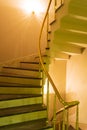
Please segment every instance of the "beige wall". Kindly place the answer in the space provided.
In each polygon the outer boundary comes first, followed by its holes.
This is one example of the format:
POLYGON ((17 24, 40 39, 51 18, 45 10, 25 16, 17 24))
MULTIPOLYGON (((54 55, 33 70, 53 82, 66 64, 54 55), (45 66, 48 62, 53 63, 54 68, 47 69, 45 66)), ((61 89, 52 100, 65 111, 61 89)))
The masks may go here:
MULTIPOLYGON (((65 93, 66 79, 66 61, 64 60, 57 60, 53 59, 49 67, 49 72, 54 82, 57 87, 57 88, 61 94, 63 93, 64 94, 65 93)), ((64 95, 63 96, 64 98, 64 95)))
MULTIPOLYGON (((60 93, 60 95, 64 98, 65 98, 65 94, 66 80, 66 61, 64 60, 52 60, 52 61, 49 67, 49 72, 57 88, 60 93)), ((54 111, 52 111, 54 104, 52 106, 53 100, 54 95, 53 97, 53 91, 51 85, 50 86, 50 112, 49 116, 50 118, 52 116, 52 112, 54 111)), ((57 110, 60 109, 61 105, 58 100, 57 98, 56 107, 57 110)))
MULTIPOLYGON (((68 59, 67 66, 67 81, 66 94, 67 92, 66 96, 67 100, 75 100, 75 99, 80 101, 80 113, 79 111, 80 117, 79 122, 83 124, 87 124, 87 48, 82 55, 74 56, 73 55, 69 61, 68 59)), ((75 120, 74 115, 74 113, 71 114, 72 118, 72 122, 73 121, 75 120)))
MULTIPOLYGON (((15 6, 14 6, 9 3, 13 1, 7 0, 8 1, 3 0, 0 0, 0 62, 6 61, 9 60, 20 57, 26 56, 30 54, 35 53, 37 52, 37 48, 38 38, 42 21, 43 17, 43 16, 42 12, 41 15, 38 17, 34 14, 27 15, 20 9, 15 6)), ((43 44, 42 42, 43 47, 46 46, 46 41, 44 37, 47 34, 44 34, 43 39, 43 44)), ((16 3, 15 1, 14 3, 16 3)))

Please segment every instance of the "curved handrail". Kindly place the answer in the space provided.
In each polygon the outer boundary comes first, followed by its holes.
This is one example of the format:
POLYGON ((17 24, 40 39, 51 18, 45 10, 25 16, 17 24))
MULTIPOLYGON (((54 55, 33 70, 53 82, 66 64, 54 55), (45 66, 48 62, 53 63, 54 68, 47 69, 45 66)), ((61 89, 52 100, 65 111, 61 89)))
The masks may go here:
MULTIPOLYGON (((64 107, 63 107, 59 110, 56 112, 56 116, 57 115, 64 111, 65 110, 66 110, 75 106, 79 104, 79 101, 72 101, 72 102, 64 107)), ((51 119, 52 122, 53 118, 53 116, 51 119)))
POLYGON ((48 78, 48 79, 50 82, 55 92, 55 93, 57 96, 60 102, 64 105, 64 109, 67 108, 72 107, 79 104, 79 101, 75 101, 69 102, 64 101, 64 100, 61 96, 54 83, 51 77, 45 67, 43 63, 43 60, 41 54, 41 38, 44 26, 48 13, 48 11, 49 11, 52 0, 49 0, 49 2, 47 10, 43 21, 40 33, 39 39, 39 43, 38 50, 40 62, 45 73, 48 78))

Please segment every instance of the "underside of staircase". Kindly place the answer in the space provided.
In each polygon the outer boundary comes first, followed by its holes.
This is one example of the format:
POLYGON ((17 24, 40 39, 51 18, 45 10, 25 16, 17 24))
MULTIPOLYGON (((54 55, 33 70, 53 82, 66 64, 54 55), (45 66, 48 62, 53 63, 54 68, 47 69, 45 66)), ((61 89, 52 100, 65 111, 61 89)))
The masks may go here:
MULTIPOLYGON (((63 9, 67 9, 66 8, 64 4, 62 4, 60 9, 59 7, 56 11, 55 17, 55 21, 52 23, 50 23, 51 28, 51 32, 48 31, 48 36, 50 40, 49 42, 48 40, 48 46, 49 50, 47 50, 47 54, 55 58, 66 59, 66 60, 70 58, 71 56, 80 55, 84 52, 85 48, 87 48, 87 12, 87 1, 85 0, 70 0, 70 1, 66 6, 68 5, 68 8, 66 12, 65 10, 65 15, 62 14, 63 13, 64 13, 63 9), (57 21, 60 20, 59 22, 57 21), (57 28, 58 25, 58 30, 57 28), (60 15, 61 13, 61 16, 60 15)), ((66 2, 67 4, 67 1, 66 2)))

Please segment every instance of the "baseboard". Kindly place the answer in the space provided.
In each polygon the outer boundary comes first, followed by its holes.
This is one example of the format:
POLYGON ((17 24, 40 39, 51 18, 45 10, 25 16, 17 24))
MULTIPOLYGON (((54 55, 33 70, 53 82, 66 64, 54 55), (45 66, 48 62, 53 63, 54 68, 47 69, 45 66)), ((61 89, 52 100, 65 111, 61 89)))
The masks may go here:
MULTIPOLYGON (((81 130, 87 130, 87 124, 81 123, 79 123, 79 128, 81 128, 81 130)), ((73 122, 69 123, 75 128, 75 123, 73 122)))
POLYGON ((3 66, 15 66, 15 67, 19 66, 20 61, 25 61, 33 59, 33 58, 39 54, 36 53, 34 54, 29 55, 22 57, 16 58, 3 62, 0 63, 0 68, 3 66))
POLYGON ((87 130, 87 124, 79 123, 80 128, 83 130, 87 130))
MULTIPOLYGON (((35 57, 38 56, 38 52, 36 53, 35 53, 25 56, 12 59, 7 61, 1 62, 0 63, 0 71, 2 68, 2 66, 9 66, 7 67, 11 66, 18 67, 20 65, 20 61, 29 61, 34 60, 35 62, 35 57)), ((45 52, 45 50, 41 50, 43 51, 40 53, 44 54, 45 52)))

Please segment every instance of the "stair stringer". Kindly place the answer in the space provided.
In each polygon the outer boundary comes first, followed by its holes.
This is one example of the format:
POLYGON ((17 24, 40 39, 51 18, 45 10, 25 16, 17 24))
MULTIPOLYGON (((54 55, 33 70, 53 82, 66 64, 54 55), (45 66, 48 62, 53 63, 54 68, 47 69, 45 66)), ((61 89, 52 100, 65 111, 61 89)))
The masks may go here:
MULTIPOLYGON (((66 54, 65 52, 61 51, 56 51, 58 52, 51 50, 52 47, 50 46, 53 46, 54 33, 56 29, 60 28, 60 24, 61 18, 62 18, 66 15, 68 14, 68 5, 70 0, 65 1, 64 3, 60 8, 55 10, 55 20, 56 18, 55 23, 54 21, 51 25, 50 23, 50 32, 51 30, 50 34, 48 31, 48 37, 50 37, 50 41, 48 41, 47 45, 50 49, 52 52, 52 54, 50 51, 50 57, 52 57, 52 59, 56 58, 60 60, 61 59, 62 59, 66 60, 70 58, 70 54, 66 54), (61 56, 60 54, 61 52, 61 56)), ((49 53, 49 49, 48 52, 47 51, 47 50, 45 51, 48 53, 49 53)))

